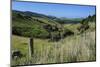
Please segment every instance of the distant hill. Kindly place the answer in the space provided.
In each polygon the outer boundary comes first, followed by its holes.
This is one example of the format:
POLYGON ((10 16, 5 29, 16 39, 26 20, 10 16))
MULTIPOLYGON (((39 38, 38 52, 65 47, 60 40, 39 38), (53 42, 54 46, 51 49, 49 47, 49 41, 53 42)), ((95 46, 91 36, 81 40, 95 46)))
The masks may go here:
POLYGON ((58 17, 44 15, 45 14, 36 13, 36 12, 24 11, 13 10, 12 12, 15 13, 20 13, 28 16, 32 16, 41 18, 45 18, 54 19, 58 17))
MULTIPOLYGON (((37 13, 28 11, 22 11, 12 10, 12 34, 21 36, 30 37, 42 38, 46 38, 50 37, 50 33, 49 32, 50 30, 53 31, 49 28, 52 28, 56 30, 55 33, 59 34, 57 32, 57 28, 61 28, 62 26, 60 25, 65 24, 75 24, 79 23, 84 19, 80 18, 69 19, 67 18, 58 18, 54 16, 49 16, 42 14, 37 13), (48 28, 50 29, 47 29, 48 28)), ((65 30, 65 33, 69 31, 68 29, 66 32, 65 30)))
POLYGON ((56 20, 59 21, 57 22, 64 24, 75 24, 79 23, 84 19, 78 18, 73 19, 75 18, 72 19, 62 18, 61 18, 56 20))

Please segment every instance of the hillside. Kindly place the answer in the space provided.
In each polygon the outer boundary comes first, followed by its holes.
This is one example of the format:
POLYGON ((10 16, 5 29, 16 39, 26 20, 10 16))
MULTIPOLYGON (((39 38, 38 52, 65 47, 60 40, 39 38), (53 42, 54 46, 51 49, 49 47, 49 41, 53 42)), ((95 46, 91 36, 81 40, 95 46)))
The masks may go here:
POLYGON ((36 37, 44 36, 44 34, 46 38, 48 35, 48 31, 47 33, 46 29, 42 28, 46 25, 55 26, 55 25, 59 25, 59 23, 57 23, 57 22, 50 19, 44 15, 30 12, 26 11, 28 12, 14 11, 12 13, 12 33, 18 35, 23 36, 33 36, 34 35, 36 37), (33 31, 35 32, 32 32, 33 31), (30 34, 31 32, 31 35, 30 34))
POLYGON ((12 11, 12 45, 11 51, 12 49, 12 60, 11 64, 15 66, 18 65, 36 64, 58 63, 69 62, 73 62, 90 61, 95 61, 96 59, 96 45, 95 41, 96 37, 95 38, 96 34, 95 32, 96 28, 96 15, 90 16, 86 17, 88 18, 80 19, 75 19, 59 18, 51 16, 49 16, 32 12, 26 11, 27 12, 18 11, 14 11, 16 10, 12 11), (16 51, 16 50, 20 52, 22 56, 20 57, 19 55, 14 57, 13 56, 13 51, 17 52, 16 51), (32 57, 30 57, 30 47, 31 47, 34 46, 32 50, 33 52, 32 57), (30 45, 29 45, 31 37, 30 39, 31 36, 33 38, 32 42, 34 43, 30 45))
POLYGON ((69 30, 67 29, 64 29, 62 26, 64 20, 62 20, 58 18, 52 16, 48 16, 41 14, 36 13, 27 11, 25 12, 13 10, 12 13, 12 34, 26 37, 30 37, 43 38, 50 38, 51 33, 49 32, 53 32, 55 35, 53 36, 58 36, 62 29, 67 30, 65 31, 64 31, 63 35, 66 35, 66 33, 74 33, 69 30))

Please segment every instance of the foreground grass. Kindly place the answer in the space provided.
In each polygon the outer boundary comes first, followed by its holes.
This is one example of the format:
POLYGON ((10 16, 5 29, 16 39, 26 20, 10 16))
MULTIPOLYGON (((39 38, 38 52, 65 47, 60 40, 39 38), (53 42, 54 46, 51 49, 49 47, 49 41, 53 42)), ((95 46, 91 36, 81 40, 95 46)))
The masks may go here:
POLYGON ((95 44, 96 46, 95 41, 95 32, 89 32, 79 35, 69 36, 64 39, 61 40, 57 42, 50 42, 46 39, 42 40, 43 39, 34 39, 34 57, 30 59, 29 57, 28 50, 28 43, 29 38, 26 38, 13 35, 12 38, 12 50, 20 50, 25 56, 19 59, 13 60, 12 58, 12 65, 18 65, 33 64, 39 64, 54 63, 72 62, 85 61, 95 61, 96 59, 96 51, 95 51, 96 49, 95 44))

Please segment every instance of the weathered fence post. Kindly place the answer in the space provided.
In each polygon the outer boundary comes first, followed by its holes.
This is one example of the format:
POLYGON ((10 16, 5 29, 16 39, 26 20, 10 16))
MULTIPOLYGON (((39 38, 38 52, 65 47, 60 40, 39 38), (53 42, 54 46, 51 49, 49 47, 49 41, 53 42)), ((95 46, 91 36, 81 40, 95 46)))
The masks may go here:
POLYGON ((32 36, 29 40, 29 57, 32 57, 34 54, 34 44, 32 36))

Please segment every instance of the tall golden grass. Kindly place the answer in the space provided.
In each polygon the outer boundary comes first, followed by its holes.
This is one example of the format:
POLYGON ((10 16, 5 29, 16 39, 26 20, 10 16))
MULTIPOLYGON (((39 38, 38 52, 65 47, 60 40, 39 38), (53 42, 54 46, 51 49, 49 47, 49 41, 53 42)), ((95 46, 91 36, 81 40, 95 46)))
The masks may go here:
POLYGON ((28 56, 28 47, 27 43, 29 38, 27 38, 16 36, 12 36, 12 45, 13 43, 12 47, 13 49, 11 50, 16 49, 17 49, 21 51, 25 56, 22 58, 16 60, 12 60, 12 65, 18 65, 33 64, 41 64, 56 63, 72 62, 88 61, 95 61, 96 59, 96 49, 95 36, 95 32, 87 32, 79 35, 75 35, 69 36, 57 42, 50 42, 46 39, 42 40, 44 39, 34 39, 34 56, 30 59, 28 56))

